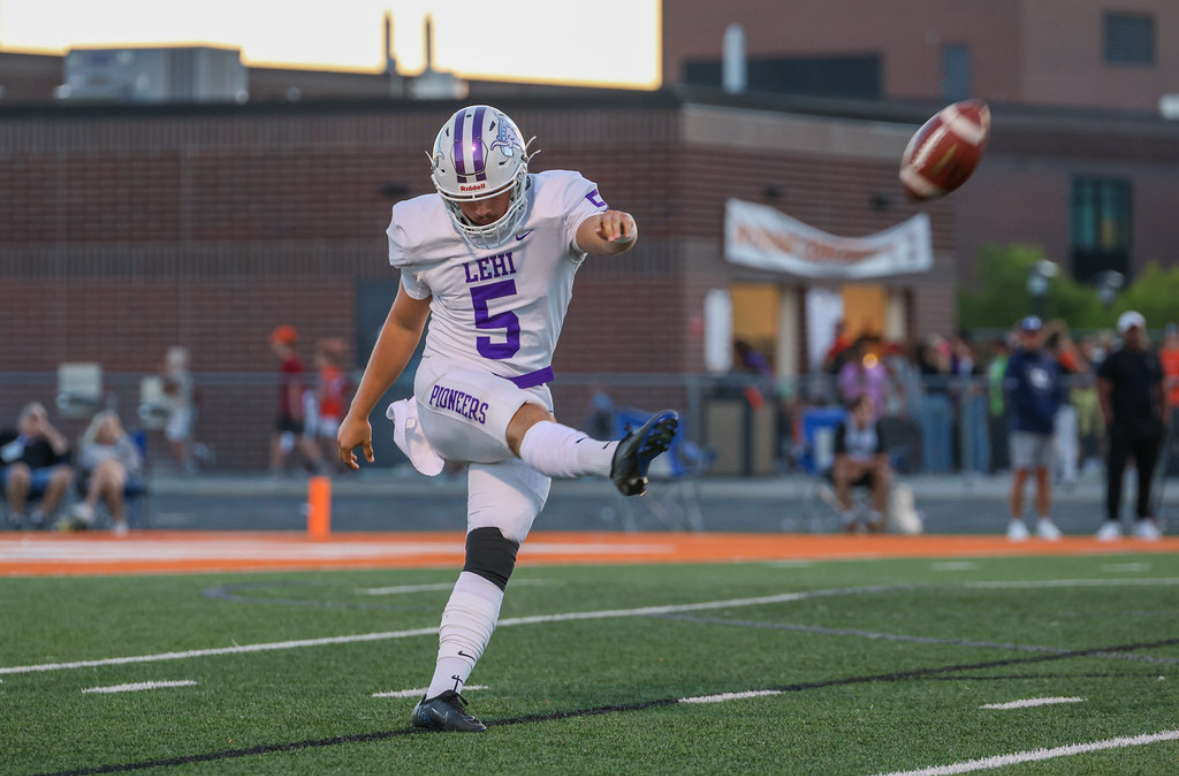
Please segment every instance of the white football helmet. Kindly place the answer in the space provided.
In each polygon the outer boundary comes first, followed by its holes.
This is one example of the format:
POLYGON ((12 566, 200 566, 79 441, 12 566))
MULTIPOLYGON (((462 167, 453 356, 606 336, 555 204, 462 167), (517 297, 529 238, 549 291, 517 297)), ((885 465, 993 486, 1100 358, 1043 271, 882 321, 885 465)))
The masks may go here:
POLYGON ((444 124, 437 137, 431 155, 431 176, 437 191, 446 204, 449 217, 458 232, 469 245, 478 250, 494 249, 509 240, 526 213, 528 178, 527 164, 530 157, 516 125, 507 115, 490 106, 476 105, 460 109, 444 124), (459 203, 493 197, 509 190, 511 194, 509 206, 504 216, 492 224, 477 227, 464 217, 459 203))

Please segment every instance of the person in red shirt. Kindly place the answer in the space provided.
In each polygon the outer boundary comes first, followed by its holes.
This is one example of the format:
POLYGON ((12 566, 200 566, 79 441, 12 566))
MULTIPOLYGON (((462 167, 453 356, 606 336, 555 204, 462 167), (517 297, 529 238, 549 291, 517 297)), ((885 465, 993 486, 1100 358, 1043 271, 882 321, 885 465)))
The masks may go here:
POLYGON ((1173 416, 1179 408, 1179 325, 1173 324, 1167 324, 1163 346, 1159 352, 1159 357, 1162 364, 1164 375, 1164 382, 1167 398, 1167 406, 1173 416))
POLYGON ((271 348, 280 361, 280 370, 278 413, 275 429, 271 441, 271 474, 281 475, 285 472, 288 456, 297 445, 314 469, 322 468, 323 455, 312 439, 304 435, 304 411, 303 396, 305 389, 304 377, 305 369, 297 354, 295 347, 298 341, 298 332, 293 326, 280 325, 273 332, 270 339, 271 348))
MULTIPOLYGON (((337 339, 325 339, 320 341, 316 357, 318 372, 318 384, 315 396, 317 407, 317 418, 313 428, 308 430, 308 434, 322 450, 326 446, 325 455, 329 458, 336 449, 336 438, 341 419, 347 411, 348 399, 352 389, 351 381, 341 366, 346 347, 342 341, 337 339)), ((339 461, 338 471, 349 471, 339 461)))

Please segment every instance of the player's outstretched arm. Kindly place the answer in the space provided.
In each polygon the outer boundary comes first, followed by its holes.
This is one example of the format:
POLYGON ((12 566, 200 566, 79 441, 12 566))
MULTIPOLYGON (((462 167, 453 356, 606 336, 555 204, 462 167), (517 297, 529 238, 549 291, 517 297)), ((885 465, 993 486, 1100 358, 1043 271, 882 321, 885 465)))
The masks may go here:
POLYGON ((373 463, 372 430, 368 418, 377 403, 402 372, 416 348, 430 312, 430 298, 416 300, 401 288, 384 323, 348 412, 340 426, 337 437, 340 459, 353 469, 359 468, 354 448, 362 447, 366 460, 373 463))
POLYGON ((590 255, 603 256, 615 255, 627 251, 634 245, 638 232, 636 222, 630 214, 620 211, 609 210, 587 218, 578 228, 576 235, 577 246, 590 255))

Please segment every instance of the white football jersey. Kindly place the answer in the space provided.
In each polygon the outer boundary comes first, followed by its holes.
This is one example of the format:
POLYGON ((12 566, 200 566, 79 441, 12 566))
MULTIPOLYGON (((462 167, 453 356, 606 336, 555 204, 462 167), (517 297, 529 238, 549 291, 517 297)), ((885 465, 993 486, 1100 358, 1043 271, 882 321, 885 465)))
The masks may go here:
POLYGON ((554 170, 529 175, 528 210, 514 237, 497 249, 477 252, 461 238, 449 220, 443 202, 435 193, 396 203, 388 232, 391 264, 401 270, 402 287, 416 300, 433 296, 424 357, 437 358, 511 378, 549 369, 571 296, 574 276, 586 254, 575 245, 576 230, 586 218, 608 209, 594 184, 575 172, 554 170))

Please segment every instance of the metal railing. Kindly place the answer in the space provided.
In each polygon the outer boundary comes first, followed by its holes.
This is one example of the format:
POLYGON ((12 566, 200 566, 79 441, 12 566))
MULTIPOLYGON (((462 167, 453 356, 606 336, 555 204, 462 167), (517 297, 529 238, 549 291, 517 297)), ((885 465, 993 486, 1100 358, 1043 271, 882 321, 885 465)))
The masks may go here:
MULTIPOLYGON (((680 411, 685 438, 716 453, 714 473, 758 476, 793 471, 808 444, 801 431, 808 411, 840 405, 852 397, 835 375, 811 375, 785 381, 744 374, 579 374, 559 374, 552 388, 559 420, 600 436, 617 436, 616 412, 624 408, 650 412, 667 407, 680 411)), ((929 378, 911 375, 892 377, 870 390, 878 395, 881 430, 887 445, 899 450, 898 463, 905 473, 989 473, 1006 468, 1008 405, 1001 388, 986 378, 929 378)), ((197 463, 212 470, 237 472, 264 471, 268 468, 280 386, 280 375, 267 373, 195 373, 195 416, 191 440, 209 452, 197 463)), ((146 373, 104 373, 100 388, 81 412, 67 412, 59 399, 59 374, 47 372, 0 372, 0 428, 15 427, 17 414, 27 402, 38 401, 50 408, 51 419, 72 441, 79 439, 94 409, 118 410, 127 429, 147 431, 149 461, 160 471, 179 466, 164 432, 169 410, 156 393, 150 405, 144 402, 146 373)), ((1081 376, 1068 381, 1069 400, 1056 420, 1061 473, 1068 480, 1101 458, 1104 432, 1094 378, 1081 376)), ((372 417, 379 460, 394 465, 405 463, 386 432, 382 401, 372 417)), ((406 376, 385 397, 390 401, 412 394, 412 381, 406 376)), ((326 455, 332 452, 331 436, 319 439, 326 455)), ((307 387, 314 388, 315 374, 307 374, 307 387)))

